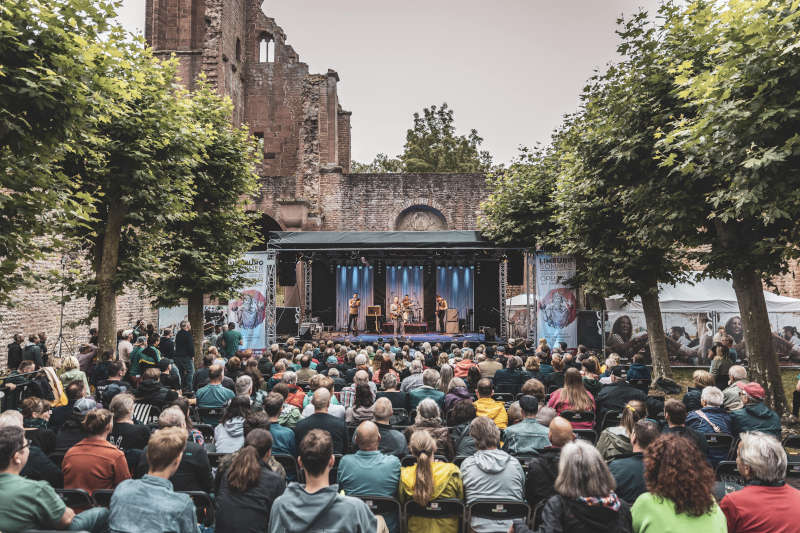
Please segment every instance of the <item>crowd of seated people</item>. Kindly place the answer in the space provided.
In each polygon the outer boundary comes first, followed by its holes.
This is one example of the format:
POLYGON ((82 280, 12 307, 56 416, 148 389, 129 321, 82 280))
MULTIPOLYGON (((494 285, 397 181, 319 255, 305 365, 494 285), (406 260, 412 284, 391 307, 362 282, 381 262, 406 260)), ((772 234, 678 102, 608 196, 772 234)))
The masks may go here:
POLYGON ((464 519, 471 532, 518 531, 626 531, 654 533, 672 531, 793 531, 800 518, 800 493, 785 483, 787 456, 780 442, 781 420, 764 402, 764 389, 748 379, 744 366, 730 365, 724 390, 702 373, 695 373, 694 385, 680 401, 649 393, 640 384, 649 379, 649 369, 637 359, 628 370, 619 358, 609 357, 604 366, 586 349, 573 354, 541 344, 504 347, 400 343, 363 345, 327 342, 275 344, 262 356, 240 351, 227 359, 214 350, 185 385, 161 350, 170 345, 146 338, 132 346, 139 367, 134 375, 122 361, 107 357, 88 367, 93 383, 86 384, 80 365, 66 369, 62 402, 29 396, 15 409, 0 414, 0 532, 42 528, 129 531, 198 531, 196 508, 184 491, 200 491, 213 496, 215 531, 401 531, 458 532, 464 519), (467 507, 488 500, 527 503, 531 520, 483 516, 385 512, 377 517, 363 501, 371 497, 395 498, 401 505, 428 506, 433 500, 456 499, 467 507), (79 505, 66 509, 55 489, 82 489, 90 495, 114 490, 108 507, 79 505), (713 468, 727 459, 735 459, 744 487, 721 495, 713 468), (706 444, 714 436, 732 436, 732 450, 706 444), (761 498, 782 511, 777 517, 757 503, 761 498))

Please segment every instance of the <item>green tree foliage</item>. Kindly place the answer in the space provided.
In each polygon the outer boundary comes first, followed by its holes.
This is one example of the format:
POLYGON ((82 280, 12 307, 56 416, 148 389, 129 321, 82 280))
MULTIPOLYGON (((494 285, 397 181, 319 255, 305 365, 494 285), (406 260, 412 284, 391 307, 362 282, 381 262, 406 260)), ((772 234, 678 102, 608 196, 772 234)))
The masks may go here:
POLYGON ((423 109, 423 113, 413 113, 414 126, 407 131, 404 153, 393 159, 381 153, 370 163, 363 164, 354 161, 352 167, 354 173, 416 172, 421 173, 450 172, 468 173, 489 171, 492 167, 492 158, 488 151, 483 151, 479 149, 483 140, 473 128, 468 135, 456 135, 454 113, 446 103, 438 107, 434 105, 423 109))
POLYGON ((203 309, 204 294, 213 298, 228 296, 233 289, 242 286, 244 279, 240 276, 244 271, 243 254, 260 242, 253 216, 245 211, 247 199, 257 191, 257 175, 255 169, 258 157, 258 146, 244 125, 238 128, 231 126, 232 105, 229 99, 220 97, 213 88, 202 80, 191 96, 192 120, 198 124, 197 141, 201 148, 200 160, 193 173, 194 181, 188 217, 173 219, 166 227, 171 242, 159 252, 162 260, 176 267, 155 280, 148 288, 156 297, 156 306, 173 306, 183 299, 188 300, 188 312, 194 335, 196 355, 202 353, 203 309))
POLYGON ((138 42, 125 42, 120 34, 108 39, 108 50, 96 67, 89 125, 78 132, 64 163, 64 171, 75 179, 78 194, 90 201, 92 215, 78 225, 69 217, 57 228, 80 254, 91 261, 91 269, 71 268, 64 282, 69 294, 94 298, 93 316, 98 316, 99 349, 114 349, 116 340, 116 295, 122 291, 137 284, 145 284, 176 265, 160 259, 160 249, 169 242, 166 230, 175 219, 183 217, 191 200, 192 171, 201 157, 197 148, 198 134, 191 117, 188 99, 180 94, 175 83, 176 61, 159 62, 138 42))
POLYGON ((69 186, 69 180, 52 164, 64 153, 63 146, 73 129, 81 127, 85 120, 91 92, 91 79, 95 57, 103 52, 97 36, 109 30, 109 21, 114 14, 112 2, 73 0, 4 0, 0 5, 0 304, 11 304, 10 293, 29 280, 29 265, 43 250, 39 239, 49 228, 47 216, 59 209, 69 209, 79 218, 81 205, 63 202, 63 189, 69 186))

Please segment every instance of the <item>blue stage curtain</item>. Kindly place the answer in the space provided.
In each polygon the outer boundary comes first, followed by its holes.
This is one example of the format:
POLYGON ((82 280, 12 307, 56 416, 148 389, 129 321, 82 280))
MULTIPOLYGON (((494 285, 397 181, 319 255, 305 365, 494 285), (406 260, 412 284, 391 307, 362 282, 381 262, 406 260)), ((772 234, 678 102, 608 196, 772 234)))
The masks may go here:
POLYGON ((441 295, 447 302, 450 309, 458 309, 459 319, 466 319, 468 309, 474 309, 474 266, 437 266, 436 288, 437 294, 441 295))
POLYGON ((386 266, 386 298, 383 311, 385 317, 389 320, 390 310, 390 306, 395 296, 397 296, 401 302, 406 294, 419 305, 423 306, 424 299, 423 276, 423 266, 386 266))
POLYGON ((373 268, 369 266, 337 266, 336 287, 336 299, 337 303, 336 314, 336 328, 341 331, 347 328, 349 313, 349 300, 356 291, 359 295, 361 300, 357 325, 359 331, 365 331, 367 306, 373 305, 373 268))

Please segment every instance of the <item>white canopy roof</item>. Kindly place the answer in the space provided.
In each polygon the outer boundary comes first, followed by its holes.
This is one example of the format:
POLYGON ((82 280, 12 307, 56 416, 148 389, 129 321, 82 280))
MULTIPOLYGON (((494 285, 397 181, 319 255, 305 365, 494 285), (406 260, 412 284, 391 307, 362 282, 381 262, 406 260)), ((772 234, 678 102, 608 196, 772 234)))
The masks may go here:
MULTIPOLYGON (((662 313, 673 312, 708 312, 712 311, 738 313, 739 309, 735 293, 730 280, 715 279, 705 279, 693 285, 689 283, 682 283, 675 285, 659 284, 659 301, 662 313)), ((783 312, 800 312, 800 299, 787 297, 764 291, 768 312, 772 313, 783 312)), ((643 312, 642 305, 639 297, 626 304, 622 296, 614 296, 606 299, 606 306, 608 310, 624 310, 634 312, 643 312)))
MULTIPOLYGON (((523 293, 513 297, 506 300, 506 305, 510 307, 524 307, 527 305, 526 294, 523 293)), ((536 306, 536 294, 529 294, 531 308, 536 306)))

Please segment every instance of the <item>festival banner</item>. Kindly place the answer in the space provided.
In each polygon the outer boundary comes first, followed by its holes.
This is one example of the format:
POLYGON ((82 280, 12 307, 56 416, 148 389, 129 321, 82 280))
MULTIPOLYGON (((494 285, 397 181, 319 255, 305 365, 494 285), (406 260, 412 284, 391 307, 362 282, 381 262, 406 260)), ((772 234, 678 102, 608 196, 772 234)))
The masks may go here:
POLYGON ((266 253, 262 252, 245 253, 245 262, 247 269, 243 276, 247 280, 244 286, 237 291, 237 295, 228 302, 228 313, 229 321, 235 323, 243 338, 242 349, 264 350, 267 346, 265 321, 266 311, 266 305, 267 265, 269 261, 266 253))
POLYGON ((557 346, 559 342, 566 342, 567 346, 572 348, 577 346, 577 301, 574 289, 566 286, 565 282, 574 276, 576 271, 575 259, 571 256, 536 253, 537 336, 545 338, 551 347, 557 346))

